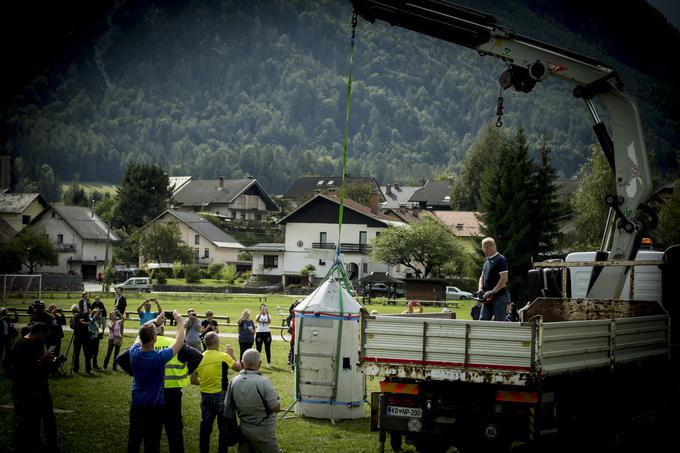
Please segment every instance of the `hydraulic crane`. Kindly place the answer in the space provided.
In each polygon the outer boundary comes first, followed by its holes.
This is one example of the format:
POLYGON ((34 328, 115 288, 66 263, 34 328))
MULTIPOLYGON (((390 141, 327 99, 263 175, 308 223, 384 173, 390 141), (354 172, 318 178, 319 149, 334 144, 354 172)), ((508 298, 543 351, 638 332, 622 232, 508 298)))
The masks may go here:
MULTIPOLYGON (((655 216, 647 204, 652 194, 652 181, 638 112, 634 101, 623 92, 623 85, 615 70, 595 59, 523 36, 498 24, 495 16, 440 0, 351 0, 355 12, 369 22, 380 20, 475 50, 482 56, 492 56, 504 62, 508 67, 501 75, 499 81, 503 89, 513 88, 521 92, 530 92, 537 83, 549 77, 555 77, 576 84, 572 95, 583 100, 593 122, 593 130, 615 175, 616 194, 604 194, 610 211, 601 248, 596 261, 634 260, 645 226, 638 218, 639 211, 655 220, 655 216), (597 98, 609 112, 610 122, 606 125, 601 119, 592 101, 597 98)), ((620 299, 628 268, 620 266, 594 267, 587 298, 620 299)))

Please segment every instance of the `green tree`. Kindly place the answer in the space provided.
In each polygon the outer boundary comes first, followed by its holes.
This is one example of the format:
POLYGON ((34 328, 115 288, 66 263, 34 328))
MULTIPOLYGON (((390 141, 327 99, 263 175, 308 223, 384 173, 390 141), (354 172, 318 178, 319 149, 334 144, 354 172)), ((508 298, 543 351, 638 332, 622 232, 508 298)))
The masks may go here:
POLYGON ((72 182, 68 189, 64 193, 64 204, 68 205, 77 206, 90 206, 91 201, 87 195, 84 189, 80 186, 79 179, 79 174, 75 173, 72 182))
POLYGON ((504 133, 492 123, 488 123, 483 129, 481 129, 477 138, 468 151, 461 165, 461 171, 454 184, 451 195, 451 205, 453 210, 468 211, 477 211, 479 202, 481 178, 483 171, 487 164, 489 157, 497 152, 502 145, 504 133))
POLYGON ((7 246, 8 251, 24 266, 28 268, 28 273, 34 273, 35 269, 45 265, 58 265, 58 256, 52 244, 49 240, 46 231, 42 228, 32 227, 28 227, 13 238, 7 246))
POLYGON ((539 142, 537 151, 538 157, 532 180, 533 195, 531 201, 536 207, 532 223, 533 231, 530 236, 536 243, 536 258, 540 261, 548 258, 554 255, 560 242, 561 235, 557 221, 567 212, 558 202, 556 182, 557 175, 552 163, 552 150, 545 136, 542 136, 539 142))
POLYGON ((114 209, 113 225, 118 228, 138 228, 157 216, 166 208, 171 193, 168 187, 169 183, 168 176, 159 165, 152 165, 137 163, 131 163, 126 169, 122 184, 117 190, 117 203, 114 209))
POLYGON ((221 279, 222 279, 227 283, 232 284, 235 280, 237 276, 237 272, 236 267, 235 265, 226 265, 221 271, 221 279))
POLYGON ((593 145, 592 150, 592 155, 579 171, 579 179, 581 183, 572 200, 571 209, 573 216, 573 231, 567 234, 565 240, 573 250, 581 249, 586 250, 599 249, 609 209, 605 202, 606 194, 616 194, 614 175, 604 154, 599 145, 593 145))
POLYGON ((52 202, 58 201, 61 197, 61 188, 58 179, 57 179, 53 170, 48 164, 41 164, 37 177, 37 190, 47 201, 52 202))
POLYGON ((176 223, 163 223, 155 222, 143 230, 139 242, 139 255, 144 257, 146 262, 165 263, 172 263, 176 261, 187 263, 194 261, 194 253, 191 248, 182 242, 181 233, 176 223))
MULTIPOLYGON (((657 231, 663 244, 667 246, 676 244, 680 244, 680 184, 677 183, 680 181, 680 170, 678 170, 676 177, 673 195, 661 207, 659 214, 659 223, 657 231)), ((678 168, 680 169, 680 152, 678 154, 678 168)))
POLYGON ((186 283, 200 283, 201 277, 200 267, 196 264, 187 264, 184 269, 186 283))
POLYGON ((534 232, 532 226, 538 207, 532 199, 533 192, 532 183, 533 164, 529 156, 527 140, 524 131, 520 128, 513 137, 505 140, 501 148, 487 157, 488 163, 482 175, 479 209, 483 235, 495 238, 499 251, 508 259, 509 276, 510 282, 509 286, 514 298, 523 298, 526 293, 527 273, 531 266, 531 260, 537 251, 537 238, 532 236, 534 232))
POLYGON ((439 273, 453 261, 463 261, 463 250, 458 238, 442 224, 433 218, 427 218, 419 222, 414 223, 406 227, 395 227, 386 229, 377 237, 373 240, 371 258, 394 265, 399 264, 413 270, 416 278, 426 278, 439 273))

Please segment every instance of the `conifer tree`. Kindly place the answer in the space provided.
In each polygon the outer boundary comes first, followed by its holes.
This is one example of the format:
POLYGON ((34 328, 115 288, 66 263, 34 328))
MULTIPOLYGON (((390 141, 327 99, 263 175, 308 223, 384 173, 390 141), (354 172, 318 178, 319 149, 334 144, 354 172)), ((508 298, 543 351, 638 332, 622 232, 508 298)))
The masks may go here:
POLYGON ((526 297, 527 273, 531 266, 531 261, 536 249, 537 242, 534 233, 533 223, 535 216, 536 205, 531 199, 533 194, 532 179, 533 164, 529 156, 527 138, 521 127, 512 138, 506 139, 500 149, 487 157, 488 161, 482 174, 480 190, 479 208, 483 234, 494 238, 500 253, 504 255, 508 261, 509 273, 509 287, 513 300, 521 300, 526 297))
POLYGON ((127 168, 121 185, 117 191, 117 204, 114 209, 112 225, 117 228, 124 228, 133 229, 138 228, 164 211, 171 196, 171 192, 168 186, 169 182, 167 175, 159 165, 151 165, 139 163, 131 163, 127 168))
POLYGON ((563 216, 566 211, 560 204, 557 196, 556 171, 552 165, 552 150, 545 136, 542 136, 539 142, 537 152, 537 160, 532 178, 533 182, 532 187, 534 194, 531 198, 531 202, 536 206, 532 223, 534 231, 531 236, 536 242, 536 250, 535 259, 541 261, 556 254, 561 235, 557 221, 563 216))

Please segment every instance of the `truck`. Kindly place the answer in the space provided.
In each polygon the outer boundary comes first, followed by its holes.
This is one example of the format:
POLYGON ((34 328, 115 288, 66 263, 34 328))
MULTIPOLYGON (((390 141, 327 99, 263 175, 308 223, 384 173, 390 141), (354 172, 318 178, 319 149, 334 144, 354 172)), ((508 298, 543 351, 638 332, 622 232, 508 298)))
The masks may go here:
MULTIPOLYGON (((672 392, 670 315, 660 297, 650 300, 627 296, 624 289, 633 294, 635 269, 642 265, 664 266, 672 255, 676 272, 652 274, 646 281, 656 287, 648 294, 668 294, 673 275, 677 273, 677 246, 663 254, 660 262, 636 262, 641 240, 656 223, 655 214, 648 204, 652 196, 652 181, 636 103, 625 93, 617 72, 596 59, 524 36, 499 24, 495 16, 440 0, 350 0, 354 8, 353 24, 356 28, 358 16, 370 22, 380 20, 472 49, 480 55, 500 59, 506 66, 499 79, 500 87, 528 93, 540 82, 552 76, 575 85, 573 95, 582 100, 593 121, 593 130, 614 173, 616 193, 603 194, 609 213, 600 250, 565 262, 545 265, 558 268, 566 288, 570 270, 574 275, 572 283, 580 285, 571 298, 566 292, 556 297, 537 297, 520 310, 520 322, 499 322, 376 315, 362 317, 360 363, 367 377, 380 379, 380 391, 371 395, 371 428, 378 431, 382 451, 388 438, 393 451, 400 451, 404 440, 423 452, 447 451, 452 445, 462 452, 503 452, 516 447, 539 451, 605 451, 635 446, 633 423, 668 411, 668 394, 672 392), (605 125, 596 108, 596 99, 608 112, 609 123, 605 125)), ((650 446, 662 436, 646 436, 646 451, 650 446)), ((497 126, 504 107, 499 97, 497 126)))

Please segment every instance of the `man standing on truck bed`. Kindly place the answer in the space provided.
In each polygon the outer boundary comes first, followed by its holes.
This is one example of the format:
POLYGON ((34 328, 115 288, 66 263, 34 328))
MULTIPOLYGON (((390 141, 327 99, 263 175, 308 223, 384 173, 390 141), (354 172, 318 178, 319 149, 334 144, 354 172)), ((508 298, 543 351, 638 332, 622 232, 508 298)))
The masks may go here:
POLYGON ((480 320, 491 320, 493 315, 496 321, 504 321, 506 316, 507 306, 510 301, 510 295, 507 287, 508 275, 508 267, 506 258, 497 251, 495 242, 493 238, 487 237, 481 243, 485 258, 483 265, 482 273, 479 280, 478 292, 477 296, 483 300, 483 305, 480 314, 480 320))

